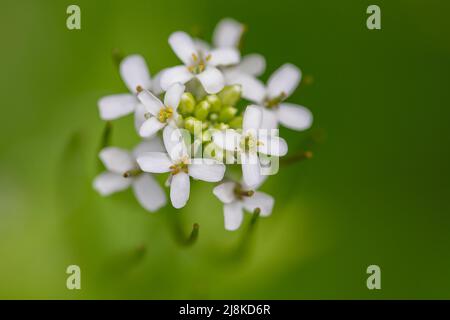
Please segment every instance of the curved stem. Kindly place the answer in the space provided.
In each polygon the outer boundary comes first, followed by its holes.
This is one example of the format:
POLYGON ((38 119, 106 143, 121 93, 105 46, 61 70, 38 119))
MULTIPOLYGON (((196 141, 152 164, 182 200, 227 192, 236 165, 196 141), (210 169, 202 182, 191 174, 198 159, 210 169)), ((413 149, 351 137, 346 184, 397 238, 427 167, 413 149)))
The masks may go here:
POLYGON ((303 151, 298 151, 298 152, 294 154, 280 159, 280 164, 284 166, 290 165, 293 164, 300 162, 304 160, 310 159, 314 156, 313 155, 312 151, 309 150, 305 151, 301 150, 303 151))

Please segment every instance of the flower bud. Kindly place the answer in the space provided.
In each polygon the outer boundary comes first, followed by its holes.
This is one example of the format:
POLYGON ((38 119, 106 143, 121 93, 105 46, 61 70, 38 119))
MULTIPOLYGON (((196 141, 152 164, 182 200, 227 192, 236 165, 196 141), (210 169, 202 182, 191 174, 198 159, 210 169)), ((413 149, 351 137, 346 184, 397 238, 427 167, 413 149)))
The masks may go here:
POLYGON ((213 94, 214 95, 209 95, 205 98, 207 102, 211 105, 211 112, 219 112, 222 106, 222 102, 221 101, 217 95, 213 94))
POLYGON ((236 114, 238 111, 239 110, 233 107, 229 106, 224 108, 220 111, 219 117, 219 121, 223 122, 227 122, 233 119, 236 114))
POLYGON ((178 109, 179 113, 183 115, 184 116, 191 114, 194 110, 196 102, 194 97, 190 92, 186 92, 182 94, 180 102, 178 109))
POLYGON ((211 112, 209 115, 209 120, 213 121, 214 122, 218 120, 219 116, 219 114, 215 112, 211 112))
POLYGON ((211 107, 211 105, 206 101, 204 100, 195 106, 195 109, 194 114, 197 119, 203 121, 208 117, 209 111, 211 107))
POLYGON ((229 126, 234 129, 238 129, 242 128, 242 123, 243 119, 242 116, 236 116, 238 117, 234 117, 230 122, 229 120, 229 126))
POLYGON ((241 97, 242 89, 240 85, 228 85, 230 86, 225 86, 224 88, 218 95, 223 105, 229 105, 233 106, 239 101, 241 97))
POLYGON ((202 129, 202 122, 191 116, 189 117, 187 117, 184 121, 184 125, 185 129, 189 131, 190 133, 194 134, 201 131, 202 129))

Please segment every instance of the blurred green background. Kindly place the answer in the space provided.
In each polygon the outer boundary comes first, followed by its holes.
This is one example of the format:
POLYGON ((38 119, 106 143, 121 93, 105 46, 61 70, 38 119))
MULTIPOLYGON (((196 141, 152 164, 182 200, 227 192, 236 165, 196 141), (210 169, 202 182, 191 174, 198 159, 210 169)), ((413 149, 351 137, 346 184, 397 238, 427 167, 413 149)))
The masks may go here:
MULTIPOLYGON (((0 298, 160 298, 208 298, 333 299, 450 298, 450 112, 449 108, 450 42, 449 1, 310 1, 302 0, 254 1, 231 0, 149 1, 6 1, 2 1, 0 12, 1 60, 0 193, 0 298), (147 213, 135 202, 131 190, 103 199, 90 188, 96 172, 96 154, 104 124, 98 117, 97 100, 103 95, 126 91, 110 55, 113 48, 144 55, 152 73, 179 62, 166 42, 170 33, 177 30, 199 33, 209 40, 216 22, 228 15, 248 25, 243 53, 261 52, 269 61, 264 79, 285 61, 298 65, 310 81, 303 83, 289 100, 309 107, 315 115, 314 128, 300 134, 283 128, 280 133, 289 143, 291 153, 303 148, 312 135, 321 138, 313 147, 314 159, 281 169, 278 175, 269 179, 262 189, 277 198, 272 217, 259 220, 250 238, 244 238, 250 215, 238 232, 228 232, 223 229, 222 204, 211 194, 212 184, 196 182, 187 206, 178 213, 169 206, 154 214, 147 213), (382 9, 382 31, 371 31, 366 28, 366 6, 377 3, 382 9), (366 268, 373 263, 382 267, 382 290, 369 291, 366 287, 366 268), (66 30, 66 8, 70 3, 81 6, 82 30, 66 30), (80 265, 82 290, 66 290, 66 267, 71 264, 80 265), (187 248, 177 245, 176 234, 188 235, 193 222, 201 224, 197 244, 187 248), (249 245, 238 257, 235 253, 243 240, 249 245)), ((114 122, 113 145, 131 148, 138 140, 129 117, 114 122)))

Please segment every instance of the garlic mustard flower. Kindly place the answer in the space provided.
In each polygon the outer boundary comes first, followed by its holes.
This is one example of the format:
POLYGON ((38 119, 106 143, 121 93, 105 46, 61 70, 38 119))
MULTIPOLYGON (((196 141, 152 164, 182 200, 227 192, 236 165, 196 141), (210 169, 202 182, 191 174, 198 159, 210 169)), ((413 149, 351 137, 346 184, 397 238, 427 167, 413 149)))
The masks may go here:
POLYGON ((144 106, 146 110, 144 116, 146 119, 139 129, 140 136, 145 138, 152 136, 167 125, 176 126, 176 121, 178 117, 177 110, 182 95, 185 89, 185 86, 179 83, 175 83, 169 87, 169 88, 165 94, 164 99, 164 103, 150 92, 139 87, 138 88, 138 98, 144 106))
POLYGON ((156 152, 164 149, 159 138, 141 142, 132 152, 116 147, 107 147, 101 150, 99 156, 107 171, 100 174, 94 179, 93 188, 103 196, 107 196, 126 189, 131 186, 136 198, 143 208, 148 211, 152 212, 157 210, 166 204, 166 196, 162 188, 150 173, 142 173, 137 164, 136 159, 141 153, 152 151, 156 152))
POLYGON ((311 126, 313 119, 312 113, 306 108, 302 106, 290 103, 285 103, 284 100, 291 95, 298 85, 301 79, 301 71, 295 66, 291 64, 284 64, 271 75, 266 86, 258 79, 242 73, 235 73, 229 76, 229 81, 242 85, 242 93, 243 97, 257 104, 263 112, 263 122, 262 127, 268 129, 277 128, 279 123, 288 128, 295 130, 306 130, 311 126))
POLYGON ((288 147, 284 139, 273 135, 265 130, 261 130, 262 116, 262 110, 257 106, 251 105, 246 108, 243 118, 242 133, 238 133, 236 130, 224 130, 216 132, 212 136, 214 143, 224 150, 237 152, 242 165, 243 180, 245 184, 251 188, 259 184, 262 178, 259 156, 259 153, 272 156, 283 156, 287 153, 288 147))
POLYGON ((258 191, 253 191, 260 186, 255 186, 254 188, 250 188, 244 184, 232 181, 228 181, 220 184, 213 189, 213 193, 224 205, 224 209, 223 207, 225 229, 231 231, 237 230, 240 226, 243 220, 243 215, 244 209, 249 212, 254 212, 255 209, 259 208, 261 217, 266 217, 271 215, 274 204, 274 198, 268 194, 258 191))
POLYGON ((190 177, 209 182, 217 182, 222 180, 225 172, 225 165, 217 160, 202 158, 195 158, 191 159, 188 154, 187 149, 184 143, 181 130, 167 126, 163 133, 164 144, 167 152, 150 152, 144 153, 137 158, 138 165, 143 171, 153 173, 170 173, 170 197, 172 204, 175 208, 183 208, 189 199, 190 189, 190 177))
POLYGON ((136 113, 136 118, 139 118, 139 110, 142 110, 142 106, 136 97, 136 89, 138 86, 158 94, 162 92, 159 83, 159 74, 155 76, 155 80, 152 81, 144 58, 140 55, 135 54, 126 57, 120 62, 120 76, 131 93, 127 93, 110 95, 103 97, 98 101, 98 105, 101 119, 106 120, 113 120, 127 115, 134 112, 136 113))
POLYGON ((174 83, 179 82, 184 84, 194 78, 198 79, 206 92, 210 94, 216 93, 223 89, 225 82, 222 72, 216 67, 235 64, 239 62, 240 58, 239 52, 233 48, 219 48, 208 51, 200 50, 193 39, 185 32, 178 31, 172 34, 169 38, 169 43, 175 53, 184 64, 167 69, 162 75, 160 84, 163 90, 167 90, 174 83))

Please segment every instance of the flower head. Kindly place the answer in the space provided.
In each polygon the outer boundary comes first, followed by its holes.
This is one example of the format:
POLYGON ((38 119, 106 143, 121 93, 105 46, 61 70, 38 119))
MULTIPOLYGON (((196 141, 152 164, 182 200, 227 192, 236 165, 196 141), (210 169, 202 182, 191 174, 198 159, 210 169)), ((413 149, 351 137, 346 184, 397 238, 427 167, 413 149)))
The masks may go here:
POLYGON ((175 83, 166 91, 164 98, 164 103, 150 92, 138 86, 138 98, 143 105, 146 111, 144 114, 145 119, 139 129, 139 133, 141 137, 150 137, 152 136, 167 125, 176 126, 175 121, 178 116, 176 111, 180 102, 181 96, 185 90, 185 86, 179 83, 175 83))
POLYGON ((175 53, 184 64, 182 65, 170 68, 165 71, 161 78, 161 86, 165 91, 174 83, 179 82, 184 84, 194 78, 200 82, 207 93, 212 94, 219 92, 225 86, 225 80, 222 73, 217 67, 235 64, 239 62, 240 58, 239 52, 233 48, 221 48, 210 50, 200 46, 185 32, 178 31, 172 34, 169 38, 169 43, 175 53))
POLYGON ((277 128, 279 123, 286 127, 296 130, 306 130, 311 126, 313 118, 311 112, 305 107, 298 105, 284 102, 293 92, 297 87, 301 79, 301 71, 295 66, 291 64, 284 64, 271 75, 266 86, 259 80, 246 74, 240 73, 228 74, 228 80, 235 83, 241 84, 243 89, 243 97, 257 104, 261 109, 263 113, 263 127, 268 129, 277 128))
POLYGON ((135 112, 135 118, 139 120, 142 107, 135 95, 137 86, 153 92, 158 95, 161 91, 159 84, 160 73, 156 75, 154 81, 152 81, 144 58, 140 55, 135 54, 126 57, 122 60, 119 67, 121 77, 130 92, 128 93, 109 95, 101 98, 98 102, 100 117, 104 120, 113 120, 127 115, 131 113, 135 112))
POLYGON ((260 164, 259 153, 272 156, 284 156, 287 152, 288 147, 284 139, 273 135, 265 130, 261 130, 262 116, 262 112, 258 106, 251 105, 247 107, 244 114, 242 132, 240 133, 235 130, 224 130, 213 134, 213 141, 221 148, 225 150, 237 152, 242 164, 243 181, 247 186, 252 187, 259 184, 262 178, 260 164))
POLYGON ((99 156, 106 169, 106 171, 98 175, 94 180, 93 185, 94 189, 104 196, 110 195, 116 192, 122 191, 131 186, 136 198, 143 208, 151 212, 155 211, 166 204, 166 197, 163 190, 151 174, 143 173, 139 168, 137 164, 136 159, 140 154, 151 151, 157 151, 162 150, 162 143, 157 139, 150 140, 141 142, 132 152, 116 147, 107 147, 101 150, 99 156))
POLYGON ((200 158, 190 158, 180 130, 168 126, 164 129, 163 136, 164 144, 167 152, 148 152, 141 155, 136 159, 140 167, 144 172, 159 173, 170 173, 170 196, 172 204, 175 208, 180 208, 185 206, 189 197, 190 191, 190 177, 209 182, 217 182, 223 179, 225 171, 225 165, 217 160, 200 158))
POLYGON ((272 212, 274 201, 273 197, 265 193, 258 191, 253 191, 258 188, 260 184, 256 185, 254 188, 250 188, 244 184, 232 181, 228 181, 220 184, 213 189, 213 193, 224 205, 224 217, 225 229, 231 231, 238 229, 243 221, 243 213, 244 209, 250 212, 252 212, 259 207, 261 216, 265 217, 269 216, 272 212))

